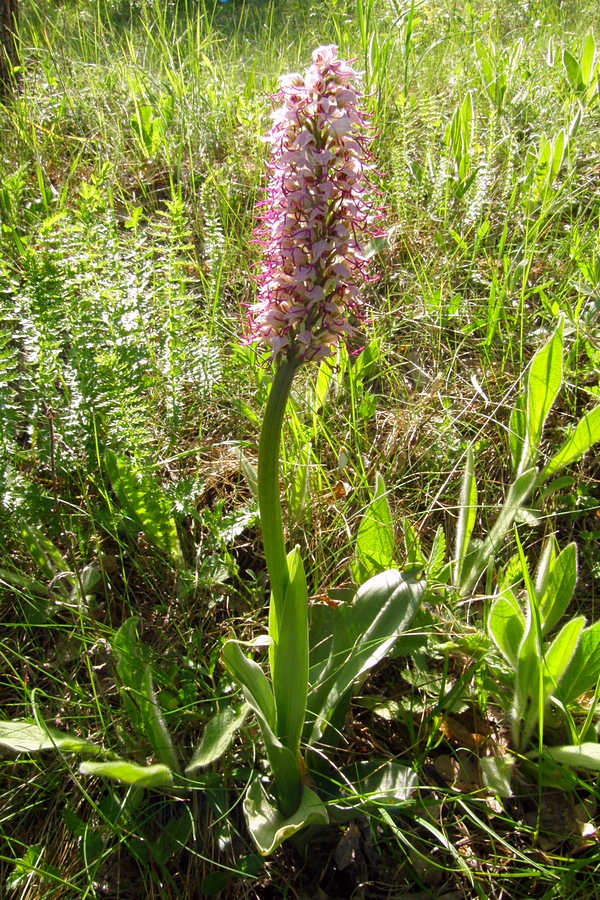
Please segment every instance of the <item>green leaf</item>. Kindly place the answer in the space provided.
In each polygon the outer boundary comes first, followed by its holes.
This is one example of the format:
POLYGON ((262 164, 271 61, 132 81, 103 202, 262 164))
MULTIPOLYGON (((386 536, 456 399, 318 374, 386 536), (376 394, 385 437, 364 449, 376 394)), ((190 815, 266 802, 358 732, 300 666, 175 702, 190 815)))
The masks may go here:
POLYGON ((508 490, 503 507, 499 511, 497 518, 488 535, 481 545, 469 553, 465 561, 460 588, 460 595, 465 596, 471 592, 487 566, 489 559, 495 557, 507 533, 511 528, 517 515, 528 499, 534 487, 537 472, 533 468, 525 471, 515 480, 508 490))
POLYGON ((43 726, 32 720, 20 719, 5 721, 0 721, 0 745, 7 747, 16 753, 35 753, 47 750, 57 750, 63 753, 71 753, 91 755, 96 755, 104 752, 101 747, 70 734, 49 726, 43 726))
POLYGON ((446 538, 444 528, 440 524, 436 531, 427 562, 426 569, 427 580, 437 579, 444 568, 446 549, 446 538))
POLYGON ((581 77, 583 84, 587 89, 590 86, 594 72, 595 66, 595 56, 596 46, 593 31, 590 29, 587 34, 584 43, 580 57, 580 63, 581 77))
POLYGON ((309 788, 304 786, 301 802, 296 812, 290 816, 283 815, 276 807, 271 804, 263 791, 258 778, 254 778, 250 784, 243 805, 244 813, 249 831, 260 853, 265 856, 270 854, 287 839, 308 826, 327 825, 329 820, 326 808, 317 795, 309 788))
MULTIPOLYGON (((53 543, 37 528, 21 518, 20 525, 21 534, 29 552, 42 574, 50 581, 55 580, 56 576, 69 571, 69 566, 53 543)), ((67 595, 71 593, 71 578, 66 583, 60 579, 55 582, 63 594, 67 595)))
POLYGON ((563 373, 563 321, 562 318, 550 339, 535 354, 525 376, 526 450, 521 461, 520 471, 536 462, 538 452, 545 421, 562 385, 563 373))
POLYGON ((332 621, 333 633, 327 662, 311 669, 310 678, 312 689, 307 703, 311 715, 305 731, 306 743, 311 745, 320 739, 338 706, 343 709, 349 700, 351 691, 365 674, 389 652, 412 619, 421 603, 426 582, 413 580, 409 581, 397 570, 389 570, 374 577, 361 586, 350 604, 343 604, 333 611, 332 621))
POLYGON ((573 703, 585 693, 595 688, 600 677, 600 622, 596 622, 591 626, 583 630, 574 656, 561 682, 559 694, 565 704, 573 703))
POLYGON ((299 548, 295 547, 287 556, 289 579, 278 625, 278 634, 273 636, 272 677, 277 719, 277 738, 294 753, 299 752, 301 734, 304 726, 308 688, 309 660, 308 611, 308 595, 306 581, 299 548))
POLYGON ((510 589, 506 589, 503 595, 494 600, 491 606, 487 622, 487 626, 490 636, 507 661, 516 672, 518 664, 518 652, 524 636, 526 627, 525 618, 514 595, 510 589))
POLYGON ((180 769, 178 755, 166 724, 162 710, 155 694, 152 675, 151 666, 147 665, 142 676, 140 702, 142 718, 145 733, 153 749, 161 763, 175 773, 179 773, 180 769))
POLYGON ((574 657, 581 633, 585 624, 585 617, 579 616, 567 622, 555 637, 545 653, 546 672, 547 682, 544 689, 545 700, 549 699, 556 690, 574 657))
POLYGON ((539 598, 540 613, 543 633, 547 633, 559 622, 566 610, 572 598, 576 585, 578 572, 577 559, 577 545, 573 542, 562 550, 551 567, 546 578, 543 592, 539 598))
POLYGON ((544 752, 548 756, 555 762, 575 768, 585 769, 595 771, 600 771, 600 744, 591 742, 587 742, 580 745, 566 745, 555 747, 545 748, 544 752))
POLYGON ((253 710, 265 720, 271 730, 275 733, 277 721, 275 703, 271 686, 259 664, 245 656, 236 640, 229 640, 223 645, 222 655, 223 663, 237 683, 241 685, 247 700, 253 710))
POLYGON ((514 756, 503 756, 481 757, 479 760, 483 781, 486 788, 497 796, 505 798, 510 798, 513 794, 511 787, 511 781, 513 768, 516 761, 514 756))
POLYGON ((477 487, 474 472, 474 456, 472 447, 468 447, 465 469, 463 477, 459 502, 459 516, 456 530, 455 551, 455 566, 453 575, 455 584, 460 586, 464 562, 468 552, 477 512, 477 487))
POLYGON ((566 466, 578 460, 595 444, 600 440, 600 404, 585 414, 568 437, 564 444, 550 460, 538 476, 536 484, 540 485, 550 477, 566 466))
POLYGON ((86 762, 81 764, 79 770, 81 774, 112 779, 128 785, 147 788, 170 788, 173 784, 173 773, 167 765, 159 764, 144 766, 122 760, 103 762, 86 762))
POLYGON ((369 804, 390 808, 405 806, 411 799, 413 793, 418 786, 418 779, 415 771, 411 768, 395 762, 380 760, 367 760, 343 769, 344 782, 347 787, 343 793, 347 794, 339 801, 334 801, 336 806, 355 807, 362 809, 369 804))
POLYGON ((377 472, 373 498, 359 526, 357 537, 357 552, 361 582, 391 567, 393 563, 395 548, 395 539, 393 522, 383 477, 377 472))
POLYGON ((579 63, 575 57, 566 47, 563 51, 563 64, 568 81, 571 87, 575 92, 579 92, 585 88, 583 80, 581 68, 579 63))
POLYGON ((201 741, 185 771, 186 775, 192 774, 200 768, 207 766, 220 759, 229 747, 235 734, 242 727, 250 708, 248 704, 243 703, 236 708, 231 706, 214 716, 206 725, 201 741))
POLYGON ((525 392, 521 392, 516 401, 510 417, 508 434, 513 470, 516 475, 520 470, 526 443, 527 429, 525 404, 526 406, 525 392))
POLYGON ((126 512, 158 548, 168 555, 174 565, 180 569, 184 568, 184 562, 175 521, 171 513, 170 503, 159 482, 148 473, 140 471, 129 457, 117 456, 112 450, 106 449, 106 466, 115 494, 126 512))
POLYGON ((224 664, 236 682, 242 686, 245 698, 257 716, 270 765, 274 776, 279 806, 283 814, 291 815, 298 809, 302 794, 302 782, 298 752, 294 752, 282 744, 277 735, 277 721, 274 698, 271 686, 264 673, 258 664, 244 656, 236 640, 228 640, 223 648, 222 655, 224 664))
POLYGON ((122 700, 132 725, 136 728, 143 729, 143 722, 141 709, 142 682, 146 663, 144 657, 145 648, 139 640, 137 632, 139 617, 132 616, 123 623, 113 639, 112 648, 116 661, 116 667, 120 683, 119 687, 122 700))

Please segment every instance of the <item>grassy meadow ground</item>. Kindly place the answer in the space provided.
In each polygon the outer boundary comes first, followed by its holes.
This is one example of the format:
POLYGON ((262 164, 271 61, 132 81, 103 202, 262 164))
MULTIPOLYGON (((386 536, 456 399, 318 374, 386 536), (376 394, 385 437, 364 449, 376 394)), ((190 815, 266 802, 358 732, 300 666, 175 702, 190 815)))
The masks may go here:
MULTIPOLYGON (((183 757, 189 760, 211 716, 227 707, 235 690, 219 659, 230 630, 249 640, 264 629, 268 596, 253 478, 260 424, 272 372, 266 360, 240 341, 261 249, 251 239, 266 165, 265 135, 279 75, 307 68, 314 47, 332 42, 360 68, 375 137, 382 236, 370 247, 378 280, 365 286, 366 322, 323 391, 315 389, 316 368, 305 367, 295 386, 282 462, 290 545, 300 544, 315 604, 352 578, 356 535, 380 472, 385 480, 396 533, 395 564, 436 568, 453 557, 463 474, 472 450, 478 494, 473 536, 485 537, 511 478, 509 420, 532 356, 563 322, 565 376, 539 446, 541 466, 561 444, 572 425, 599 403, 600 331, 600 3, 596 0, 240 0, 21 0, 21 89, 0 108, 0 701, 2 720, 35 719, 143 764, 154 760, 126 690, 118 633, 124 622, 136 615, 143 661, 151 664, 159 705, 183 757)), ((518 557, 511 526, 481 582, 464 596, 442 582, 428 598, 421 640, 374 671, 353 705, 334 762, 340 766, 378 755, 415 767, 420 789, 401 807, 381 805, 263 860, 248 837, 240 801, 251 771, 264 765, 253 719, 249 718, 223 758, 203 771, 204 788, 183 799, 82 775, 69 748, 31 754, 0 750, 0 896, 9 900, 64 898, 394 898, 398 897, 589 898, 600 895, 600 792, 595 771, 531 772, 521 757, 510 798, 484 790, 478 758, 510 751, 511 675, 485 628, 489 597, 518 557)), ((600 571, 600 468, 593 448, 520 511, 517 536, 534 570, 547 536, 579 546, 579 581, 567 614, 595 623, 600 571)), ((596 735, 594 691, 567 716, 570 734, 596 735)), ((561 723, 544 722, 543 744, 565 743, 561 723)))

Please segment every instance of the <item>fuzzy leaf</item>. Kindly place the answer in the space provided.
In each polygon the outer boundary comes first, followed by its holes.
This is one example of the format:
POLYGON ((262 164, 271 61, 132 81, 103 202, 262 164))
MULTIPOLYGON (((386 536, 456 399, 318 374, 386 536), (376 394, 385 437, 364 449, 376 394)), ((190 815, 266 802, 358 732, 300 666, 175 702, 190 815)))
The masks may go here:
POLYGON ((170 788, 173 783, 173 775, 169 767, 161 764, 144 766, 122 760, 116 760, 105 762, 87 762, 81 764, 79 770, 81 774, 96 776, 112 779, 133 786, 149 788, 170 788))
POLYGON ((49 726, 41 727, 36 721, 23 719, 16 719, 7 721, 0 721, 0 745, 8 748, 17 753, 35 753, 47 750, 57 750, 64 753, 73 753, 91 755, 95 755, 105 752, 100 747, 76 736, 49 726))
POLYGON ((211 764, 217 760, 227 751, 236 732, 241 728, 250 708, 248 704, 242 703, 239 707, 235 708, 231 706, 216 715, 207 723, 200 743, 193 755, 192 759, 185 770, 186 775, 192 774, 198 769, 211 764))

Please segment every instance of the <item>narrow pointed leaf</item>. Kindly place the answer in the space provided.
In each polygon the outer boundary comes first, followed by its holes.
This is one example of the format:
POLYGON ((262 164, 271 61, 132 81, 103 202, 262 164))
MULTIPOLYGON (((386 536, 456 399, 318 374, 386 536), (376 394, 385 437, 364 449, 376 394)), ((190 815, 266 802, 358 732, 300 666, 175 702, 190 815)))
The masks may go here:
POLYGON ((468 449, 459 502, 459 515, 456 532, 455 551, 455 560, 454 583, 459 585, 461 580, 464 562, 467 555, 476 518, 477 508, 477 489, 474 471, 474 452, 470 446, 468 449))
POLYGON ((248 702, 252 708, 264 718, 273 732, 276 732, 276 710, 271 685, 267 679, 261 667, 254 661, 245 656, 236 640, 228 640, 223 647, 222 654, 223 663, 238 684, 242 686, 248 702))
POLYGON ((177 774, 180 770, 179 760, 175 746, 165 721, 163 713, 154 690, 151 666, 147 665, 144 671, 141 687, 141 710, 145 733, 160 762, 177 774))
POLYGON ((526 503, 534 487, 536 476, 536 469, 528 469, 519 476, 510 487, 503 506, 500 510, 496 520, 484 542, 466 558, 460 588, 460 596, 465 596, 472 591, 488 563, 489 558, 494 556, 500 547, 507 533, 511 528, 518 513, 526 503))
POLYGON ((353 687, 370 669, 386 655, 410 623, 420 604, 425 590, 425 581, 407 581, 398 570, 389 570, 374 577, 359 588, 352 603, 340 606, 334 611, 331 650, 327 665, 318 668, 320 681, 315 685, 311 671, 312 692, 309 696, 308 707, 313 721, 308 723, 306 736, 309 744, 319 739, 338 704, 346 704, 353 687))

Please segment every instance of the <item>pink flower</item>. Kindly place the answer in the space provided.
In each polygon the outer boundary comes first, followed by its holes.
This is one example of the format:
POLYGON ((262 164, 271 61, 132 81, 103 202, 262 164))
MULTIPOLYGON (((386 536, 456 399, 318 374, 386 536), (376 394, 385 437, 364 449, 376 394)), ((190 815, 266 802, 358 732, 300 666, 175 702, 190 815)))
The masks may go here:
POLYGON ((369 130, 359 106, 361 94, 353 85, 357 74, 348 63, 339 59, 334 44, 315 49, 313 63, 304 76, 295 73, 282 78, 276 98, 281 104, 273 113, 273 124, 267 139, 271 147, 265 203, 256 235, 266 254, 259 277, 257 300, 252 307, 249 340, 270 347, 274 358, 279 355, 308 360, 330 357, 341 336, 351 335, 353 330, 348 321, 348 312, 358 316, 360 303, 356 280, 364 275, 366 260, 361 244, 372 235, 373 216, 366 173, 371 159, 369 130))

